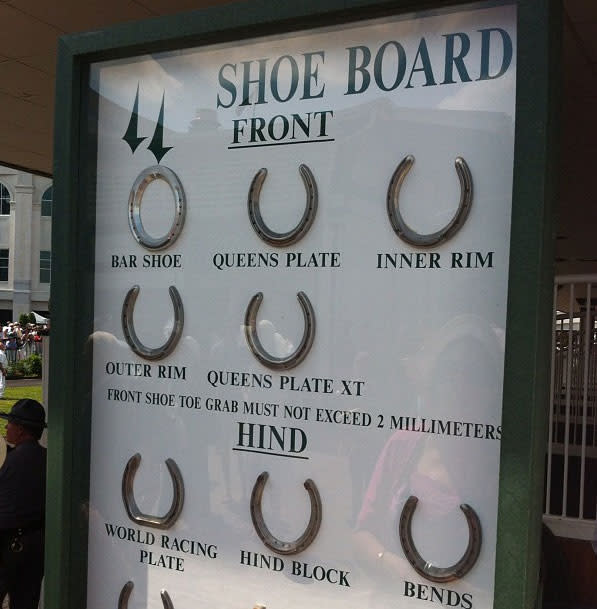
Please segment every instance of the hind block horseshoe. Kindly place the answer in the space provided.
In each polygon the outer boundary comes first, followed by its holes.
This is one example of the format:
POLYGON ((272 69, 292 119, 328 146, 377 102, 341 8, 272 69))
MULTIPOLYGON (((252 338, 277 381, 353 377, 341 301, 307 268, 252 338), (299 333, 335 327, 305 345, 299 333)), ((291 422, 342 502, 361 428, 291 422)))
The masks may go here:
POLYGON ((440 567, 432 565, 421 556, 414 543, 411 530, 412 520, 418 501, 417 496, 410 496, 403 507, 399 523, 399 538, 407 560, 419 575, 431 581, 439 583, 447 583, 464 577, 474 566, 479 556, 482 543, 482 532, 480 520, 473 508, 467 504, 461 504, 460 508, 466 519, 469 531, 469 538, 466 550, 460 560, 448 567, 440 567))
POLYGON ((262 472, 257 478, 252 491, 250 503, 250 511, 254 527, 259 537, 268 548, 281 555, 291 555, 296 554, 304 550, 313 542, 317 535, 322 521, 322 504, 320 495, 316 485, 310 478, 305 481, 304 486, 309 495, 311 508, 309 521, 303 534, 293 541, 289 542, 280 540, 271 533, 264 520, 261 507, 262 495, 269 476, 268 472, 262 472))
POLYGON ((399 196, 401 186, 415 161, 414 156, 408 155, 402 159, 391 178, 387 194, 387 211, 392 228, 401 239, 412 246, 428 247, 440 244, 447 241, 457 233, 466 221, 472 205, 473 195, 473 184, 471 172, 465 160, 461 157, 457 157, 455 161, 455 167, 460 183, 461 195, 457 211, 448 224, 438 231, 428 234, 420 234, 409 227, 400 213, 399 196))
POLYGON ((141 462, 141 455, 137 453, 130 458, 125 467, 122 479, 122 497, 127 514, 132 521, 138 524, 160 529, 168 529, 176 522, 183 508, 185 494, 183 481, 181 473, 176 463, 173 459, 168 458, 165 462, 171 477, 173 488, 173 497, 171 506, 164 516, 150 515, 142 513, 137 504, 134 495, 134 478, 141 462))
POLYGON ((301 219, 295 228, 287 232, 281 233, 271 230, 264 221, 260 210, 260 194, 268 172, 266 168, 261 168, 255 175, 251 183, 248 196, 248 212, 250 221, 255 231, 262 240, 275 247, 284 247, 298 242, 309 230, 316 216, 318 204, 318 195, 317 186, 313 174, 307 165, 301 163, 299 170, 306 192, 306 207, 301 219))

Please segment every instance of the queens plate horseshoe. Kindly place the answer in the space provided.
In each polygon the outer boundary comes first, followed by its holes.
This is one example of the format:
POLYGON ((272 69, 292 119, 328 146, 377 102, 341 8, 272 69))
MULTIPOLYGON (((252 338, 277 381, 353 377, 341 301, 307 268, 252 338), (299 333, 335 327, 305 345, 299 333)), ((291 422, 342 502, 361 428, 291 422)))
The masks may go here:
MULTIPOLYGON (((133 589, 134 585, 132 581, 128 581, 123 587, 119 596, 118 605, 118 609, 128 609, 128 603, 131 593, 133 589)), ((174 607, 170 597, 166 590, 162 590, 160 593, 163 607, 165 609, 174 609, 174 607)))
POLYGON ((126 511, 130 519, 138 524, 160 529, 165 529, 169 528, 176 522, 183 508, 185 494, 183 481, 180 470, 173 459, 168 458, 165 462, 172 480, 173 490, 173 498, 171 506, 167 512, 162 516, 147 515, 141 512, 134 497, 134 491, 133 487, 135 475, 141 462, 141 457, 138 452, 130 458, 125 467, 122 479, 122 496, 126 511))
POLYGON ((399 205, 399 192, 402 184, 415 161, 414 156, 408 155, 400 163, 393 174, 388 188, 387 199, 387 212, 393 229, 402 240, 412 245, 427 247, 440 244, 448 240, 457 233, 466 220, 471 208, 473 195, 473 187, 472 176, 466 161, 461 157, 456 157, 455 166, 460 183, 461 191, 459 206, 452 220, 443 228, 433 233, 427 234, 419 234, 408 226, 401 215, 399 205))
POLYGON ((261 190, 267 174, 267 168, 261 168, 255 175, 251 183, 248 198, 248 212, 250 221, 254 229, 262 240, 276 247, 283 247, 296 243, 307 233, 315 218, 318 205, 318 195, 317 186, 313 174, 307 165, 301 163, 299 170, 306 192, 306 207, 303 215, 296 228, 284 233, 279 233, 270 229, 265 223, 260 211, 260 198, 261 190))
POLYGON ((297 554, 307 548, 314 540, 318 533, 322 518, 322 507, 321 498, 314 482, 308 478, 303 484, 309 495, 311 506, 310 518, 304 533, 294 541, 290 542, 281 541, 272 535, 264 520, 261 507, 263 491, 269 476, 268 472, 262 472, 258 477, 252 491, 250 503, 251 518, 255 529, 259 537, 267 547, 278 554, 287 555, 297 554))
POLYGON ((259 292, 254 295, 248 305, 245 316, 245 335, 248 346, 254 355, 263 365, 276 370, 285 370, 293 368, 300 364, 310 351, 314 340, 316 327, 314 310, 308 298, 304 292, 300 291, 297 296, 304 317, 304 332, 300 343, 294 352, 285 357, 276 357, 268 353, 262 345, 257 334, 256 323, 259 308, 263 299, 263 293, 259 292))
POLYGON ((124 336, 127 343, 136 354, 145 359, 150 360, 157 360, 162 359, 171 353, 176 346, 182 335, 184 324, 184 307, 178 290, 173 286, 169 286, 169 292, 174 310, 174 325, 170 336, 162 346, 154 348, 147 347, 141 342, 136 333, 134 326, 133 317, 135 304, 140 290, 139 286, 135 285, 128 292, 123 303, 121 319, 124 336))
POLYGON ((437 567, 422 558, 415 545, 412 537, 411 524, 418 500, 417 496, 410 496, 403 507, 399 523, 399 538, 406 557, 409 562, 418 574, 432 582, 445 583, 459 579, 470 571, 478 559, 482 543, 482 533, 480 521, 472 507, 467 504, 461 504, 460 508, 464 514, 468 525, 469 533, 468 545, 461 559, 451 566, 447 567, 437 567))
POLYGON ((180 180, 172 170, 164 166, 156 165, 145 169, 139 175, 133 185, 129 196, 128 211, 130 229, 137 242, 149 250, 162 250, 173 244, 179 236, 183 228, 186 215, 186 197, 180 180), (166 182, 170 188, 174 197, 175 213, 173 221, 168 231, 160 237, 153 237, 148 234, 143 225, 141 217, 141 206, 145 190, 154 180, 161 180, 166 182))

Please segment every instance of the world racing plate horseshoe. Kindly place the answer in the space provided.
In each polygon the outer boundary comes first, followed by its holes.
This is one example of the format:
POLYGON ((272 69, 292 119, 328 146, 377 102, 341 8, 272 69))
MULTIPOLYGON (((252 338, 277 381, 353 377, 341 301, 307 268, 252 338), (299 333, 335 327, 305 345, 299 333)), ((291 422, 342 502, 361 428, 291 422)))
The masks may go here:
POLYGON ((141 462, 141 455, 137 452, 129 460, 126 465, 123 473, 121 491, 123 500, 127 514, 132 521, 138 524, 160 529, 167 529, 173 526, 182 511, 185 496, 184 485, 181 473, 176 463, 173 459, 168 458, 165 463, 172 479, 173 491, 173 497, 171 506, 167 512, 162 516, 150 515, 142 513, 137 504, 134 495, 133 485, 135 476, 141 462))
POLYGON ((482 543, 482 533, 480 520, 473 508, 467 504, 461 504, 460 508, 466 519, 469 531, 469 538, 467 547, 461 559, 449 567, 438 567, 431 564, 422 557, 415 546, 411 529, 412 520, 418 501, 417 496, 410 496, 403 507, 399 523, 399 538, 406 557, 409 562, 418 574, 428 580, 439 583, 447 583, 464 577, 473 567, 479 556, 482 543))

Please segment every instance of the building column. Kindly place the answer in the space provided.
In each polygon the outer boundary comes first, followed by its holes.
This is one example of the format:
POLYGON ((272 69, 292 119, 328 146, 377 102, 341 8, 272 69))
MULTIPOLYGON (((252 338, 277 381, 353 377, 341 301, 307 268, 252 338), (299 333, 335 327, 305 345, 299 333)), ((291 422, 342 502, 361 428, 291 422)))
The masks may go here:
POLYGON ((10 245, 9 282, 12 280, 13 294, 13 320, 18 320, 21 313, 31 313, 32 264, 30 242, 33 207, 33 196, 34 188, 32 175, 24 172, 19 172, 15 189, 15 194, 14 213, 14 221, 11 225, 10 245), (12 269, 12 279, 10 273, 12 269))

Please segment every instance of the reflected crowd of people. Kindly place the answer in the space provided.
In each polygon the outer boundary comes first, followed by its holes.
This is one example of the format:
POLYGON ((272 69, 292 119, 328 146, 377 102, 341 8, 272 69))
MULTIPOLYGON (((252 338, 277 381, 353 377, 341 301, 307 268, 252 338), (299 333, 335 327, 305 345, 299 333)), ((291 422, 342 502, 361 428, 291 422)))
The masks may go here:
POLYGON ((21 324, 18 322, 4 322, 0 334, 0 342, 5 346, 5 353, 9 364, 22 360, 33 354, 37 354, 41 356, 43 351, 43 337, 49 335, 50 329, 49 323, 36 324, 36 323, 21 324))

